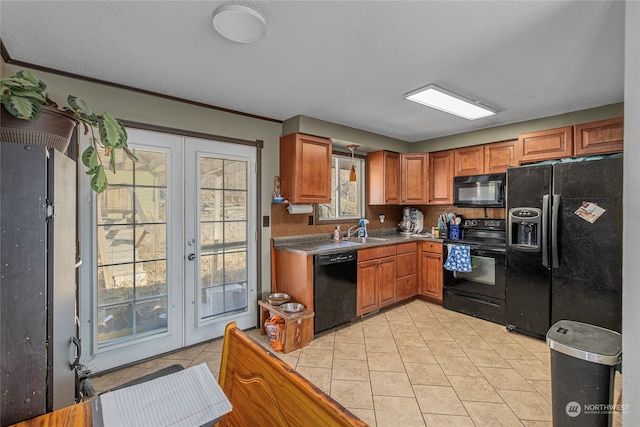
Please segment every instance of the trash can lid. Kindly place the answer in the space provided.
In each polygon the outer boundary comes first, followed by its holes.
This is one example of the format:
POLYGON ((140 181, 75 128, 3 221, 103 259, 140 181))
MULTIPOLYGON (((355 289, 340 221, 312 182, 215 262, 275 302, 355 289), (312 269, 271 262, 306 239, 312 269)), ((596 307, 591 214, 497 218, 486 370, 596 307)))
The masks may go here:
POLYGON ((554 324, 547 333, 546 340, 548 346, 552 349, 576 358, 600 364, 612 366, 618 364, 621 358, 622 344, 622 338, 620 333, 596 326, 579 322, 566 320, 562 320, 554 324))

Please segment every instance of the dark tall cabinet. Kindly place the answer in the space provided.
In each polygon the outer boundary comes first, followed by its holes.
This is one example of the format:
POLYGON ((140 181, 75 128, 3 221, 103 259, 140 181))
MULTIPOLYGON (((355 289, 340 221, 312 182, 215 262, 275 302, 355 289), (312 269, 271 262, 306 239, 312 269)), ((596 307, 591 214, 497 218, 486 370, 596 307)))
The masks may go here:
POLYGON ((76 353, 74 344, 76 287, 75 282, 76 206, 76 173, 75 162, 56 150, 30 145, 0 142, 0 400, 0 425, 4 426, 73 404, 75 400, 75 370, 71 368, 76 353))

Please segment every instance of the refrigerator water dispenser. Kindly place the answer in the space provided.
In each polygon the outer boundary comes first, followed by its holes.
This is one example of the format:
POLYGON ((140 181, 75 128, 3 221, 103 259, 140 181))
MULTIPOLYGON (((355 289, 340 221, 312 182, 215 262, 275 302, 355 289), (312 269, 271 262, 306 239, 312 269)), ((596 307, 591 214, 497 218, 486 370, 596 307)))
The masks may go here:
POLYGON ((514 208, 509 210, 508 221, 508 245, 514 249, 528 251, 539 251, 541 248, 541 223, 542 213, 540 209, 534 208, 514 208))

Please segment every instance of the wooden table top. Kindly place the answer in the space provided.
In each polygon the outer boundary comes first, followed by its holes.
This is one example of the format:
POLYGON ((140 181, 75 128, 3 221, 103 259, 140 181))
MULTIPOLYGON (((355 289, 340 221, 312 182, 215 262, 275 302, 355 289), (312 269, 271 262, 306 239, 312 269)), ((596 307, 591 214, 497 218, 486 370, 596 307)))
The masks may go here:
POLYGON ((91 401, 85 401, 78 404, 69 406, 61 409, 38 416, 18 423, 11 426, 12 427, 92 427, 92 416, 91 401))

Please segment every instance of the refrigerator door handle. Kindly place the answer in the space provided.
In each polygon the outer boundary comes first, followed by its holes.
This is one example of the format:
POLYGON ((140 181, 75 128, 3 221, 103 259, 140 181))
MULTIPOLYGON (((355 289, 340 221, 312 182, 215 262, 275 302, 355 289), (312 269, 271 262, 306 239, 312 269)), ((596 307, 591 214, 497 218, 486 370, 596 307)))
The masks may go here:
POLYGON ((549 206, 549 194, 543 196, 542 201, 542 225, 541 223, 542 231, 542 243, 541 241, 542 249, 542 265, 548 268, 550 267, 549 263, 548 244, 548 228, 549 206))
POLYGON ((558 242, 558 215, 560 204, 560 195, 553 195, 552 204, 551 244, 552 258, 552 268, 558 268, 559 266, 558 242))

